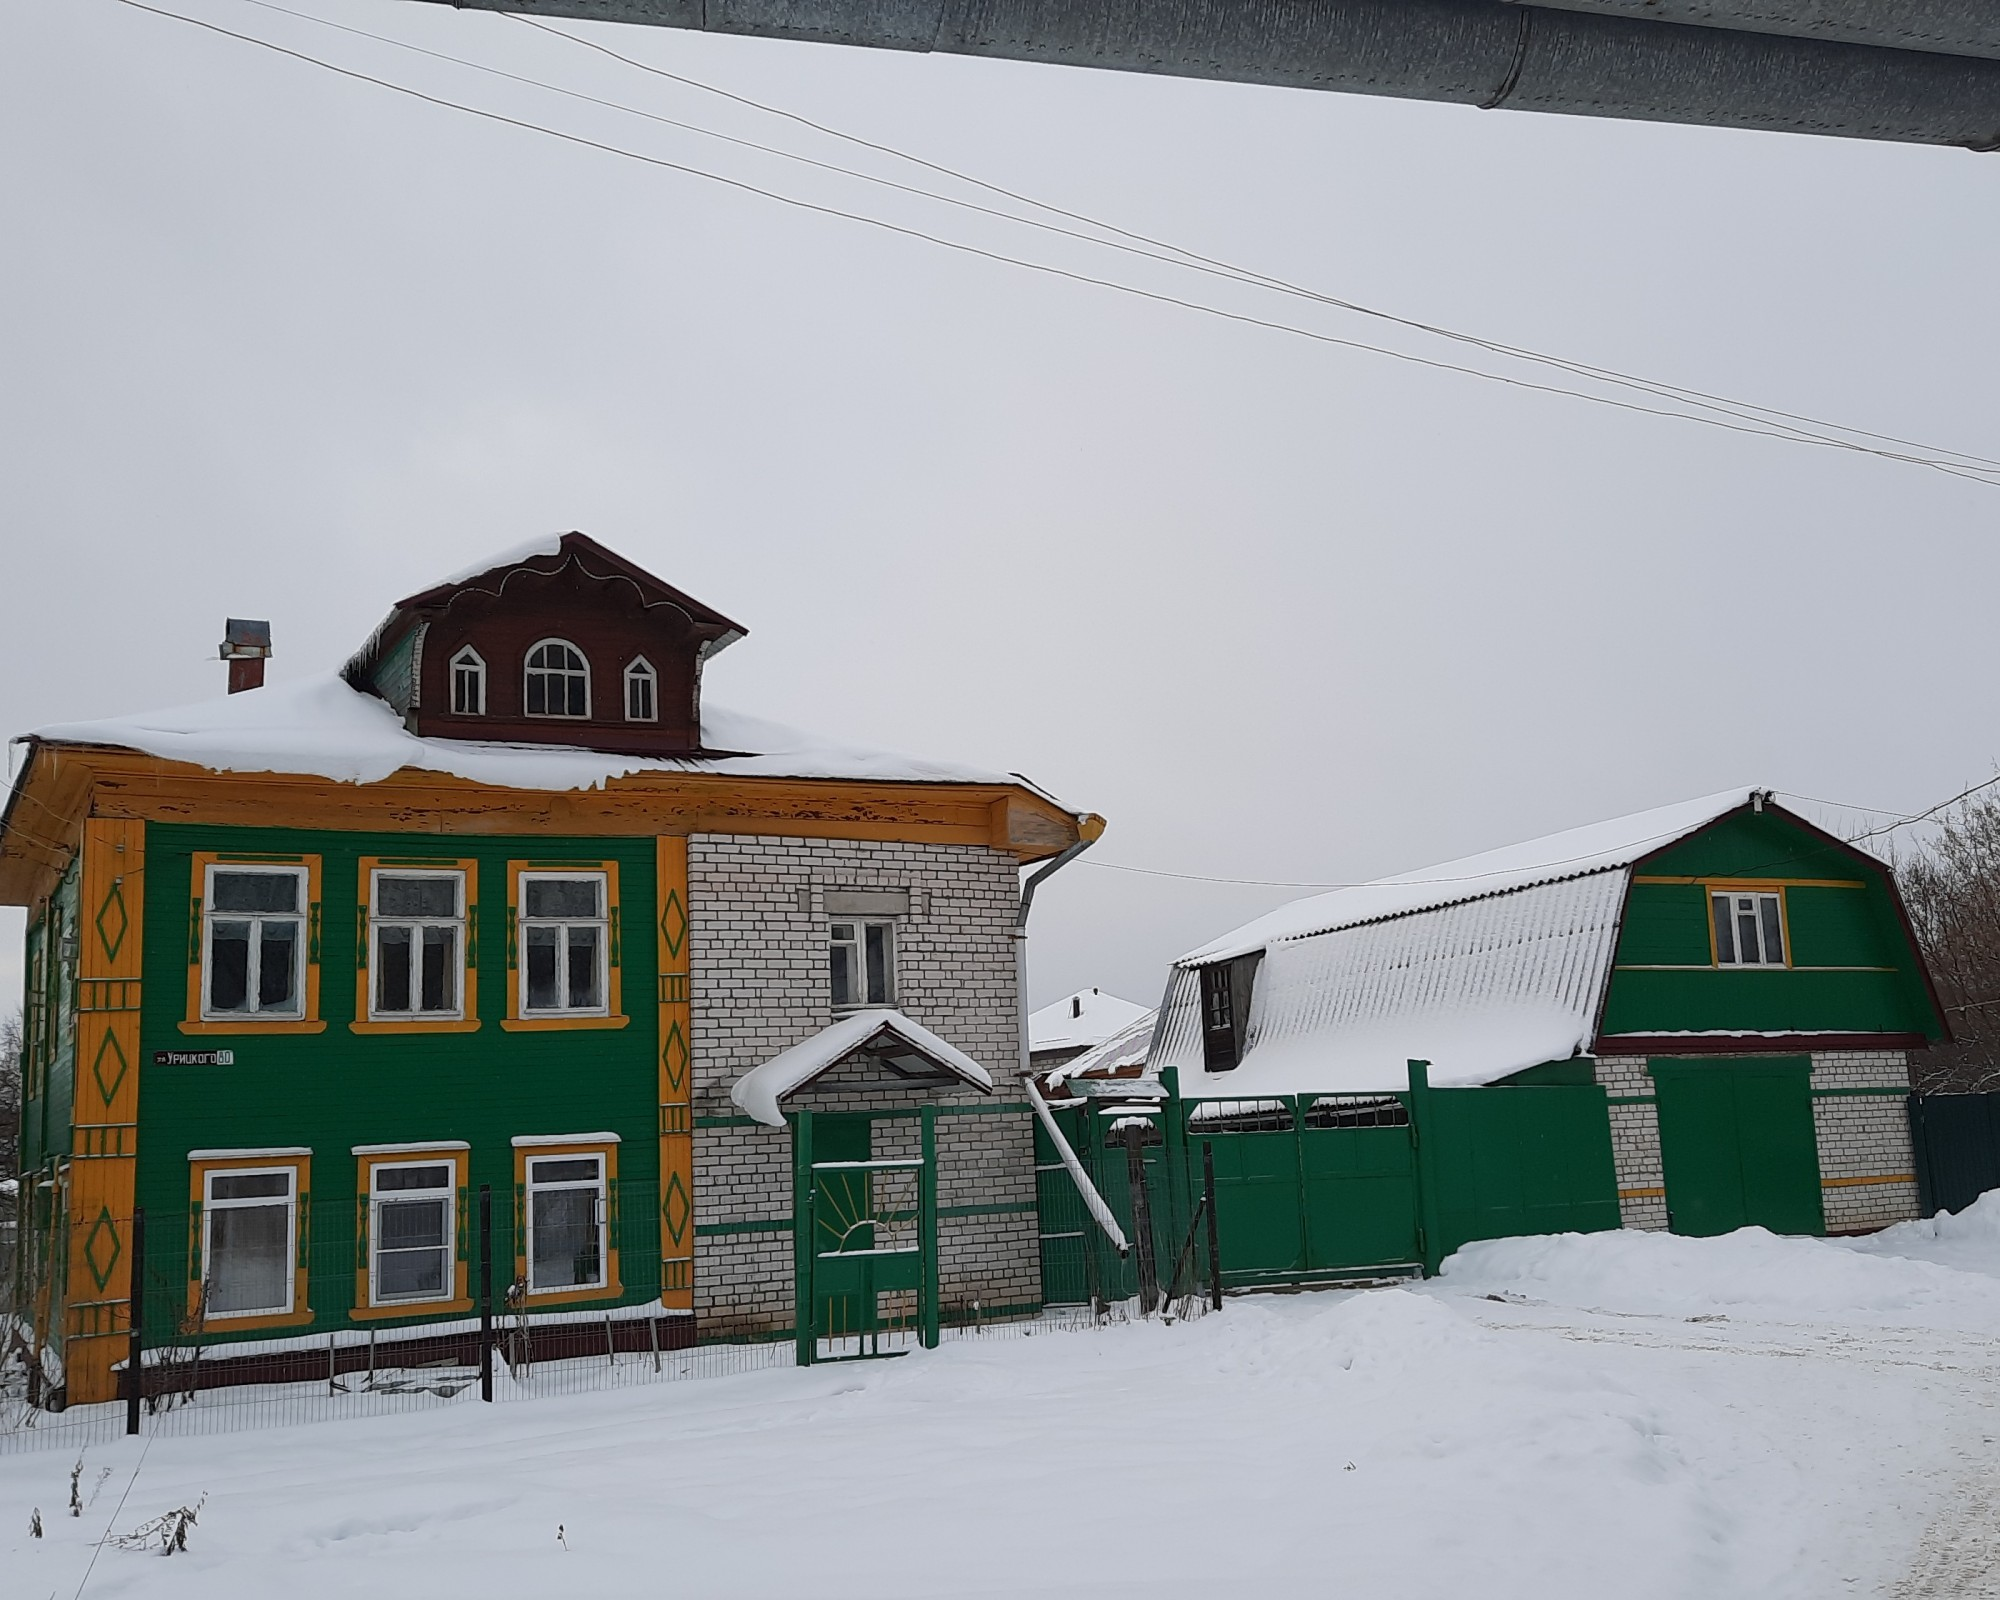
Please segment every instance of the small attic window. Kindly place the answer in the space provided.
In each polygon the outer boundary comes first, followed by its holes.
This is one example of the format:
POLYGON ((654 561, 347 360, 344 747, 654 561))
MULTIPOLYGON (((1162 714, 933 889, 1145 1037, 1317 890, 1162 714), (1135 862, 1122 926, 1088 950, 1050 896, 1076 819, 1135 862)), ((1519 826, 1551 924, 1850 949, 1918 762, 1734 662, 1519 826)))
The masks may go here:
POLYGON ((590 715, 589 668, 580 650, 566 641, 551 638, 534 645, 527 656, 525 674, 525 710, 531 716, 586 718, 590 715))
POLYGON ((458 715, 474 716, 486 714, 486 665, 476 650, 468 644, 454 655, 450 663, 452 712, 458 715))
POLYGON ((634 659, 625 669, 624 678, 626 719, 630 721, 657 721, 658 715, 657 674, 652 665, 643 657, 634 659))

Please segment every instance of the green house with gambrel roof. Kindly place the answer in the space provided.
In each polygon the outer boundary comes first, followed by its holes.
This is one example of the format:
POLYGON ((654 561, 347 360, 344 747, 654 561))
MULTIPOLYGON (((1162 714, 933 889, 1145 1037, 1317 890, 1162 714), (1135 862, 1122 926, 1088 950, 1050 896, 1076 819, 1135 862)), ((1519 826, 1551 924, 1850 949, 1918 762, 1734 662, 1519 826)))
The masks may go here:
POLYGON ((1177 1085, 1188 1133, 1219 1164, 1225 1269, 1270 1279, 1437 1259, 1471 1237, 1624 1225, 1709 1235, 1751 1224, 1801 1234, 1869 1230, 1919 1214, 1906 1105, 1910 1056, 1948 1033, 1889 867, 1775 803, 1771 792, 1747 788, 1628 817, 1290 904, 1191 952, 1176 964, 1148 1065, 1177 1085), (1428 1114, 1435 1136, 1410 1136, 1428 1114))

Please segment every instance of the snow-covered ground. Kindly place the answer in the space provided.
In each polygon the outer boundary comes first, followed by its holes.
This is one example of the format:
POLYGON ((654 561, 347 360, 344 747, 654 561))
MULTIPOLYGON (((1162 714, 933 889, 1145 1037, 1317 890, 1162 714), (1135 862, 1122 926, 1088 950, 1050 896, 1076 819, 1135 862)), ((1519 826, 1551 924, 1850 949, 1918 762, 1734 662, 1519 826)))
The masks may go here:
POLYGON ((1776 1239, 1753 1231, 1710 1242, 1626 1233, 1473 1246, 1422 1289, 1244 1299, 1199 1322, 973 1341, 903 1360, 765 1372, 528 1403, 206 1437, 93 1447, 83 1481, 114 1468, 85 1519, 64 1516, 70 1459, 50 1452, 0 1459, 0 1596, 74 1596, 98 1537, 208 1495, 184 1557, 102 1550, 85 1593, 317 1599, 339 1596, 1027 1597, 1363 1596, 1369 1600, 1954 1598, 2000 1594, 2000 1194, 1959 1218, 1910 1225, 1858 1244, 1776 1239), (27 1537, 36 1506, 47 1537, 27 1537))

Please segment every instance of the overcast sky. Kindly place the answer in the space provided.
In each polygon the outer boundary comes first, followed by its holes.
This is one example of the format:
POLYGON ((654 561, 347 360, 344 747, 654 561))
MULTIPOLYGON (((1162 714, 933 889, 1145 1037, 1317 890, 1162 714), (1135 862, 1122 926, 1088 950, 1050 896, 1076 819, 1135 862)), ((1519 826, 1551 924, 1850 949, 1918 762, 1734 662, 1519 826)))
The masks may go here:
MULTIPOLYGON (((1112 824, 1100 846, 1044 889, 1034 917, 1033 999, 1094 983, 1150 1004, 1172 956, 1303 890, 1194 882, 1114 869, 1315 883, 1358 880, 1740 783, 1761 783, 1850 806, 1918 809, 1995 770, 1999 490, 1864 457, 1773 443, 1443 374, 1000 264, 422 103, 106 0, 20 0, 0 11, 0 539, 0 729, 220 695, 223 615, 271 618, 279 679, 336 665, 416 583, 541 532, 579 527, 751 628, 707 675, 714 700, 828 733, 1020 771, 1112 824)), ((1335 294, 1497 338, 1913 438, 1994 454, 1999 158, 1957 151, 1572 119, 1000 63, 565 23, 616 48, 1070 208, 1335 294)), ((225 0, 165 3, 435 93, 988 247, 1361 339, 1380 328, 992 224, 225 0)), ((320 16, 842 163, 853 151, 578 49, 506 18, 402 0, 287 0, 320 16)), ((0 911, 0 994, 18 995, 21 912, 0 911)))

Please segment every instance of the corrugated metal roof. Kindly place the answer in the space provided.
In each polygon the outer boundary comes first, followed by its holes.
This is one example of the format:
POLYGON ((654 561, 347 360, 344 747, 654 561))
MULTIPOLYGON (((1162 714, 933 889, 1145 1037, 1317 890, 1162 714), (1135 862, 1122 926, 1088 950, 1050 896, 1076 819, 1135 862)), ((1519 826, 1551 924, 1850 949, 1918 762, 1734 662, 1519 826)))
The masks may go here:
POLYGON ((1264 948, 1278 940, 1335 930, 1631 863, 1745 805, 1764 790, 1739 788, 1570 830, 1461 859, 1291 902, 1182 956, 1182 965, 1203 964, 1264 948))
POLYGON ((1542 1062, 1572 1057, 1588 1045, 1613 956, 1628 877, 1624 868, 1602 868, 1590 874, 1348 929, 1273 943, 1258 969, 1244 1059, 1233 1072, 1204 1073, 1195 1010, 1200 974, 1188 971, 1155 1070, 1170 1062, 1180 1068, 1183 1093, 1200 1096, 1365 1092, 1402 1088, 1409 1059, 1428 1060, 1435 1085, 1481 1085, 1542 1062))

